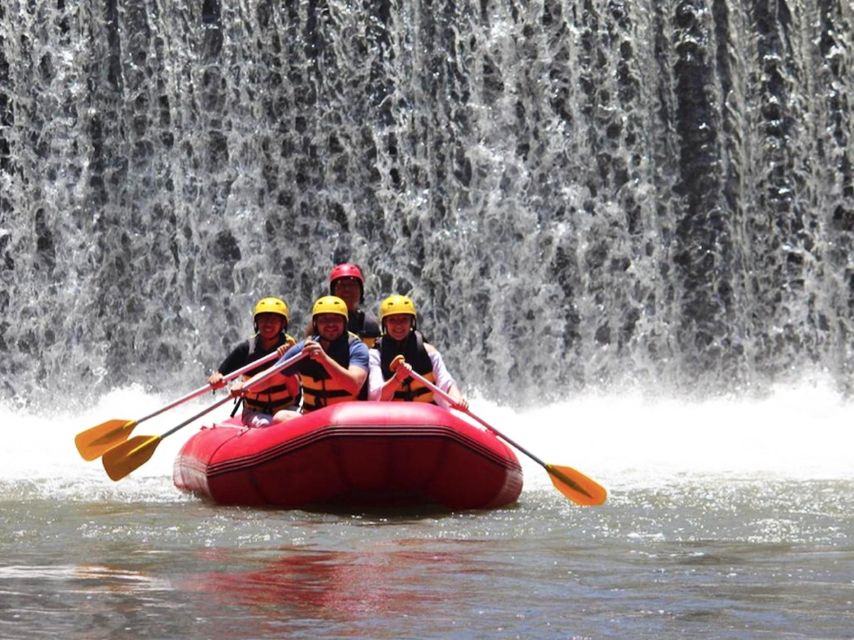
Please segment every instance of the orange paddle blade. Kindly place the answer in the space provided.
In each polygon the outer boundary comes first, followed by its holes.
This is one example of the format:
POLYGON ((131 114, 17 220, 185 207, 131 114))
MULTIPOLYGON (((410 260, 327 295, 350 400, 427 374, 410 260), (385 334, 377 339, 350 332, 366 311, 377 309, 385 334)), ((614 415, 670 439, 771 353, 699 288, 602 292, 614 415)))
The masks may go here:
POLYGON ((133 420, 115 419, 101 423, 78 434, 75 438, 75 443, 79 453, 86 460, 93 460, 101 456, 109 449, 128 438, 132 429, 139 423, 133 420))
POLYGON ((115 446, 103 454, 102 460, 104 468, 110 478, 115 481, 122 479, 150 459, 162 438, 161 436, 138 436, 115 446))
POLYGON ((545 466, 555 487, 565 496, 576 503, 583 506, 597 506, 603 504, 607 497, 607 490, 590 478, 570 467, 547 464, 545 466))

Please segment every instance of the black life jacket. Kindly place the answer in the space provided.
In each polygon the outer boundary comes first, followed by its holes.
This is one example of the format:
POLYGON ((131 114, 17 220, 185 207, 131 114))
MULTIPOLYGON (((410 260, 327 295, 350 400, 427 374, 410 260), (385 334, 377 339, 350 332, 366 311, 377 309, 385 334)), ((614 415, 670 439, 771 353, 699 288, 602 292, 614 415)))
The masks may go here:
MULTIPOLYGON (((385 335, 378 341, 376 347, 380 352, 382 373, 384 380, 388 380, 394 375, 390 368, 391 361, 398 355, 403 355, 407 363, 418 373, 435 385, 435 378, 431 360, 425 346, 422 334, 418 331, 412 331, 404 341, 396 341, 385 335)), ((393 396, 393 400, 400 401, 410 401, 431 402, 435 403, 432 391, 422 383, 409 376, 393 396)))
POLYGON ((378 321, 374 315, 361 310, 349 313, 348 326, 348 331, 357 335, 369 348, 373 348, 377 339, 381 336, 381 332, 378 321))

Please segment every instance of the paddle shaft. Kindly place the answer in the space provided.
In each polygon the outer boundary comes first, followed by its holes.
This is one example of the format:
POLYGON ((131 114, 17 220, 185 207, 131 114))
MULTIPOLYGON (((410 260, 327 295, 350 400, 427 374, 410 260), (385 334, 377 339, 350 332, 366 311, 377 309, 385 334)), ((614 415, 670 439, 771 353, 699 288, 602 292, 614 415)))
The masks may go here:
POLYGON ((225 403, 231 400, 231 396, 225 396, 225 397, 194 415, 183 422, 162 434, 159 438, 161 440, 172 434, 201 417, 225 403))
MULTIPOLYGON (((466 408, 465 413, 474 419, 490 431, 504 440, 509 444, 548 470, 549 465, 532 453, 527 450, 523 447, 478 416, 466 408)), ((449 394, 441 389, 418 373, 413 370, 408 373, 430 389, 435 394, 439 395, 446 401, 453 406, 457 403, 449 394)))
MULTIPOLYGON (((207 385, 189 393, 152 413, 136 421, 135 424, 139 424, 164 412, 215 389, 211 383, 207 385)), ((276 350, 269 354, 242 367, 224 376, 223 380, 227 382, 240 376, 274 359, 281 357, 276 350)))
MULTIPOLYGON (((275 366, 263 372, 263 375, 259 375, 255 378, 248 380, 244 389, 248 390, 262 382, 284 368, 306 357, 308 353, 302 352, 275 366)), ((226 397, 164 433, 160 437, 161 439, 170 435, 228 401, 232 396, 226 396, 226 397)), ((256 365, 270 360, 270 356, 277 355, 275 352, 258 361, 251 364, 256 365)), ((229 375, 233 378, 248 368, 245 367, 229 375)))
POLYGON ((125 477, 150 459, 160 442, 165 438, 225 403, 231 400, 231 396, 227 395, 163 434, 158 436, 138 436, 118 444, 105 451, 102 457, 102 464, 107 474, 113 481, 117 481, 125 477))
MULTIPOLYGON (((565 496, 578 503, 587 505, 602 504, 605 500, 607 493, 603 487, 583 474, 568 467, 559 467, 555 465, 546 463, 538 457, 502 433, 497 429, 466 408, 465 412, 488 430, 543 467, 550 475, 553 483, 565 496)), ((452 405, 456 404, 455 400, 448 394, 416 372, 411 370, 407 372, 452 405)))
POLYGON ((310 354, 302 350, 300 353, 258 374, 245 382, 243 389, 246 390, 251 390, 251 389, 267 379, 278 373, 285 368, 288 367, 305 358, 310 354))

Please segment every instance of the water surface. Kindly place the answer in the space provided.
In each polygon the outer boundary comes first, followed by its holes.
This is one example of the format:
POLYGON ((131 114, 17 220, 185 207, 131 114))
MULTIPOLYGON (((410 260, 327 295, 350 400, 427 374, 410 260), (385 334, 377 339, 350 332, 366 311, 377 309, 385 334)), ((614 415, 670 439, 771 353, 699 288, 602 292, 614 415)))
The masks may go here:
MULTIPOLYGON (((361 637, 366 638, 489 637, 514 638, 850 638, 854 622, 854 480, 848 461, 851 439, 838 427, 851 416, 851 407, 812 389, 762 402, 647 403, 629 398, 592 398, 517 414, 481 402, 480 412, 549 461, 574 466, 608 486, 612 494, 605 507, 578 508, 553 489, 543 470, 523 457, 527 481, 518 505, 500 510, 453 513, 430 511, 333 513, 217 507, 174 490, 170 477, 171 458, 195 426, 163 441, 151 461, 121 483, 111 483, 96 464, 77 459, 71 440, 76 432, 116 412, 113 401, 126 408, 131 398, 140 413, 159 400, 131 391, 62 426, 31 417, 19 419, 29 427, 4 455, 0 494, 0 637, 175 638, 361 637), (695 430, 716 418, 721 426, 703 447, 701 438, 676 438, 685 415, 699 415, 695 430), (725 424, 730 414, 773 417, 775 429, 757 426, 753 438, 738 438, 739 424, 725 424), (805 438, 810 405, 818 419, 805 438)), ((160 433, 160 425, 139 425, 139 433, 160 433)))

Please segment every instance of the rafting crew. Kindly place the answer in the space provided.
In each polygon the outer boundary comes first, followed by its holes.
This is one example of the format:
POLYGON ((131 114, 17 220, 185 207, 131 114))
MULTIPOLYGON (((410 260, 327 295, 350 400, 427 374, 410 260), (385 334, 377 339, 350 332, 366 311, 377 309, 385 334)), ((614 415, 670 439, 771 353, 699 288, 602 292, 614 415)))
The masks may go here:
MULTIPOLYGON (((312 308, 312 336, 291 346, 274 366, 279 365, 301 353, 308 353, 307 357, 263 381, 260 387, 275 388, 298 380, 302 387, 302 405, 301 412, 294 406, 287 407, 273 415, 272 422, 284 422, 326 406, 352 400, 367 399, 367 381, 369 365, 368 348, 356 335, 347 331, 348 309, 344 300, 336 296, 324 296, 316 300, 312 308)), ((232 395, 242 395, 244 382, 240 381, 232 386, 232 395)), ((258 392, 258 387, 253 387, 252 392, 258 392)))
MULTIPOLYGON (((215 385, 230 371, 235 371, 242 362, 235 356, 238 351, 243 355, 253 344, 260 357, 277 348, 281 357, 273 366, 282 365, 286 360, 305 352, 308 356, 246 390, 247 376, 232 385, 231 395, 244 397, 244 423, 260 426, 291 419, 329 405, 354 400, 410 401, 431 403, 467 411, 468 403, 445 365, 442 355, 418 330, 415 304, 411 298, 396 294, 386 297, 379 306, 379 322, 371 312, 359 308, 364 301, 364 277, 359 267, 351 262, 335 265, 329 276, 329 289, 342 295, 325 295, 314 301, 305 339, 297 343, 289 335, 286 342, 271 339, 270 334, 275 327, 264 311, 274 308, 273 299, 264 299, 256 305, 257 340, 240 345, 208 380, 215 385), (418 376, 450 396, 452 403, 431 390, 418 376), (260 329, 262 316, 266 330, 260 329), (259 342, 267 334, 266 342, 259 342)), ((289 317, 285 303, 279 300, 281 313, 272 316, 286 329, 289 317)))
MULTIPOLYGON (((275 297, 264 297, 257 302, 253 311, 254 336, 236 346, 208 378, 208 383, 215 389, 224 386, 223 377, 277 350, 283 351, 293 346, 297 341, 286 333, 290 318, 288 306, 283 299, 275 297)), ((286 408, 298 405, 301 397, 299 382, 291 379, 269 387, 261 391, 254 389, 245 392, 242 397, 243 412, 242 417, 244 424, 260 426, 269 423, 272 415, 286 408)), ((246 380, 272 366, 272 361, 251 371, 242 378, 246 380)))
POLYGON ((414 371, 449 395, 455 402, 449 406, 466 411, 468 404, 445 365, 440 352, 432 345, 425 342, 422 334, 417 329, 417 320, 415 304, 409 297, 395 294, 387 297, 380 303, 379 314, 382 331, 382 336, 370 351, 368 394, 368 400, 379 400, 429 402, 447 407, 448 403, 411 375, 414 371))

